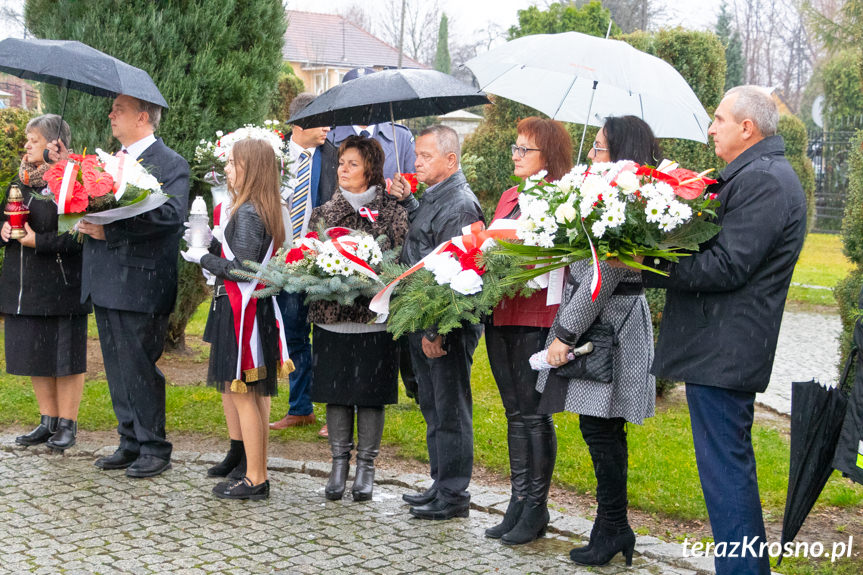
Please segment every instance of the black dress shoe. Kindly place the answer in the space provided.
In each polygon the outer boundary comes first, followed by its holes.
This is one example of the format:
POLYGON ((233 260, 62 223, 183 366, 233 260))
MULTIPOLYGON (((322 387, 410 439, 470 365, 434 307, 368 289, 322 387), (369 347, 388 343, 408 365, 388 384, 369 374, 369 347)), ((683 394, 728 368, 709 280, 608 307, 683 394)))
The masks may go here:
POLYGON ((258 500, 267 499, 269 496, 269 481, 267 480, 257 485, 252 484, 248 477, 245 477, 240 480, 226 485, 220 484, 212 490, 217 497, 225 499, 239 499, 258 500))
POLYGON ((170 460, 163 459, 150 455, 140 455, 130 467, 125 472, 128 477, 141 478, 153 477, 158 475, 171 468, 170 460))
POLYGON ((55 450, 62 451, 75 445, 76 441, 77 425, 76 421, 63 418, 59 418, 56 432, 47 440, 46 445, 55 450))
POLYGON ((431 502, 437 497, 437 490, 433 487, 419 494, 406 493, 402 495, 402 500, 413 506, 421 506, 431 502))
POLYGON ((47 442, 50 437, 56 432, 57 426, 58 418, 45 415, 41 415, 40 424, 29 433, 16 437, 15 443, 24 446, 29 446, 38 445, 47 442))
POLYGON ((436 498, 425 505, 412 507, 409 509, 412 516, 422 519, 437 520, 446 520, 458 517, 466 518, 469 514, 469 503, 448 503, 439 498, 436 498))
POLYGON ((138 458, 138 454, 133 452, 128 451, 122 448, 118 448, 112 455, 100 458, 95 461, 94 465, 99 468, 105 470, 109 470, 124 469, 130 466, 138 458))

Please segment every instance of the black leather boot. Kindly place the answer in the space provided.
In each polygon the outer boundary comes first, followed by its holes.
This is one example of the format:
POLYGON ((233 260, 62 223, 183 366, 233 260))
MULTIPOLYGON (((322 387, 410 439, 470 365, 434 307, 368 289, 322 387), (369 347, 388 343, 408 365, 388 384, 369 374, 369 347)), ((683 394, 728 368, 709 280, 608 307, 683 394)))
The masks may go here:
POLYGON ((549 519, 547 499, 555 463, 557 447, 556 435, 551 415, 522 416, 526 426, 529 443, 529 476, 527 496, 521 515, 515 527, 501 537, 501 542, 508 545, 525 544, 545 535, 549 519))
POLYGON ((486 537, 498 539, 515 527, 522 512, 527 492, 529 469, 529 441, 525 424, 520 415, 508 415, 507 440, 508 444, 512 495, 505 514, 501 523, 485 530, 486 537))
POLYGON ((326 408, 327 414, 327 424, 329 432, 328 440, 330 445, 332 456, 332 468, 325 489, 325 497, 329 500, 340 500, 344 494, 349 468, 352 447, 354 406, 327 404, 326 408))
MULTIPOLYGON (((207 471, 207 476, 212 477, 225 477, 235 469, 241 462, 244 456, 244 444, 242 440, 237 440, 231 439, 229 449, 223 460, 219 463, 211 467, 207 471)), ((240 478, 245 475, 245 468, 243 472, 240 478)))
POLYGON ((607 564, 617 553, 623 553, 627 565, 631 565, 636 536, 628 523, 627 510, 627 478, 628 456, 625 426, 625 420, 618 418, 608 419, 581 415, 580 420, 580 427, 591 456, 597 481, 596 497, 598 505, 597 516, 588 546, 571 550, 570 556, 573 561, 581 565, 596 566, 607 564))
POLYGON ((374 462, 379 453, 385 417, 384 407, 358 407, 357 412, 357 466, 355 478, 352 488, 352 494, 354 501, 367 501, 372 499, 375 471, 374 462))
POLYGON ((29 433, 16 437, 15 443, 24 446, 29 446, 38 445, 47 442, 50 437, 56 432, 57 426, 58 418, 45 415, 41 415, 40 424, 33 430, 29 433))
POLYGON ((62 451, 75 445, 76 441, 77 427, 77 421, 63 418, 59 418, 57 424, 57 428, 54 434, 46 442, 47 446, 56 450, 62 451))

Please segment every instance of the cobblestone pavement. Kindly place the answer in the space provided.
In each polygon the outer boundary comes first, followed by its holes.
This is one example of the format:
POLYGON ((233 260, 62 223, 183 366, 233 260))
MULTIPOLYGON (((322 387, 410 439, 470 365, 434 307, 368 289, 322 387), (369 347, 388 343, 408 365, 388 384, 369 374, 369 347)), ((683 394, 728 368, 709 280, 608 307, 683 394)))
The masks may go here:
POLYGON ((0 437, 0 573, 74 574, 111 573, 229 574, 286 573, 521 573, 568 574, 589 573, 638 575, 707 573, 711 567, 703 560, 682 560, 679 545, 666 544, 652 537, 640 537, 633 568, 627 568, 619 554, 608 566, 591 570, 572 564, 567 551, 591 529, 589 520, 555 513, 548 537, 526 546, 508 547, 483 537, 483 530, 498 522, 509 495, 474 486, 470 518, 441 522, 411 519, 399 496, 409 487, 421 489, 428 479, 414 475, 380 474, 373 502, 355 503, 348 497, 338 503, 325 501, 323 491, 328 464, 271 459, 272 498, 262 502, 219 501, 209 492, 215 480, 204 477, 206 467, 221 458, 215 454, 176 453, 173 469, 154 479, 129 479, 120 471, 100 471, 92 465, 93 458, 112 450, 78 445, 70 455, 55 455, 42 448, 19 449, 11 446, 12 436, 0 437))
POLYGON ((769 386, 766 392, 757 396, 757 402, 767 406, 781 413, 790 414, 791 402, 791 382, 796 381, 807 381, 814 378, 824 383, 838 381, 839 344, 838 339, 841 332, 841 321, 838 314, 793 312, 786 311, 783 317, 774 364, 769 386))

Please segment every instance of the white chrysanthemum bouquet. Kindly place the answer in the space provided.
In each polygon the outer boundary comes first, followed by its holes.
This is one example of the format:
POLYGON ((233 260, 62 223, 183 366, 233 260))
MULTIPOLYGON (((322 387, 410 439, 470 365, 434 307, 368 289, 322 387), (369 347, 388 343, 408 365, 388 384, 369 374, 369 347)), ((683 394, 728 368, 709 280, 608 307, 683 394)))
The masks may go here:
POLYGON ((606 259, 615 258, 634 267, 652 271, 656 270, 635 260, 636 255, 676 261, 718 233, 719 226, 710 221, 718 204, 715 194, 706 192, 706 186, 715 181, 680 167, 666 159, 658 169, 628 161, 577 166, 558 181, 551 183, 544 181, 542 173, 523 182, 519 200, 520 217, 517 222, 517 238, 522 242, 506 244, 505 252, 526 258, 523 265, 538 266, 520 274, 520 279, 531 278, 583 258, 606 259))

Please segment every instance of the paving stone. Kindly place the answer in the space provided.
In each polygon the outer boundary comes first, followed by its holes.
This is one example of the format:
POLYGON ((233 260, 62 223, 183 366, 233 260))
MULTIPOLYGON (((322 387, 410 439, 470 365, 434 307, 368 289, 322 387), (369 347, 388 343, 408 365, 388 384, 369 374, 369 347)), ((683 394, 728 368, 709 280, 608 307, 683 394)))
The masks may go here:
POLYGON ((838 338, 842 331, 841 321, 838 314, 794 312, 786 311, 783 316, 777 346, 777 350, 769 385, 766 391, 755 398, 757 402, 781 413, 790 414, 791 398, 791 383, 795 381, 807 381, 814 378, 824 383, 834 383, 838 380, 839 344, 838 338))
POLYGON ((191 575, 269 573, 460 573, 627 574, 669 573, 675 575, 710 572, 680 561, 680 547, 646 537, 640 539, 634 567, 626 569, 620 555, 607 567, 588 571, 569 562, 570 536, 589 533, 591 520, 553 512, 550 536, 526 546, 508 547, 482 536, 485 528, 500 521, 500 504, 508 501, 509 493, 472 485, 473 505, 469 518, 443 522, 412 519, 400 497, 406 490, 427 488, 431 481, 423 475, 391 475, 375 487, 374 501, 357 503, 349 498, 329 503, 322 494, 329 463, 279 460, 270 472, 271 499, 260 502, 222 501, 210 494, 214 479, 205 477, 209 454, 180 452, 172 470, 154 479, 132 480, 117 472, 105 472, 93 467, 91 453, 101 449, 82 445, 80 451, 59 458, 44 451, 17 449, 8 445, 0 446, 0 568, 0 573, 85 573, 186 574, 191 575), (493 508, 494 513, 481 512, 478 507, 493 508))

